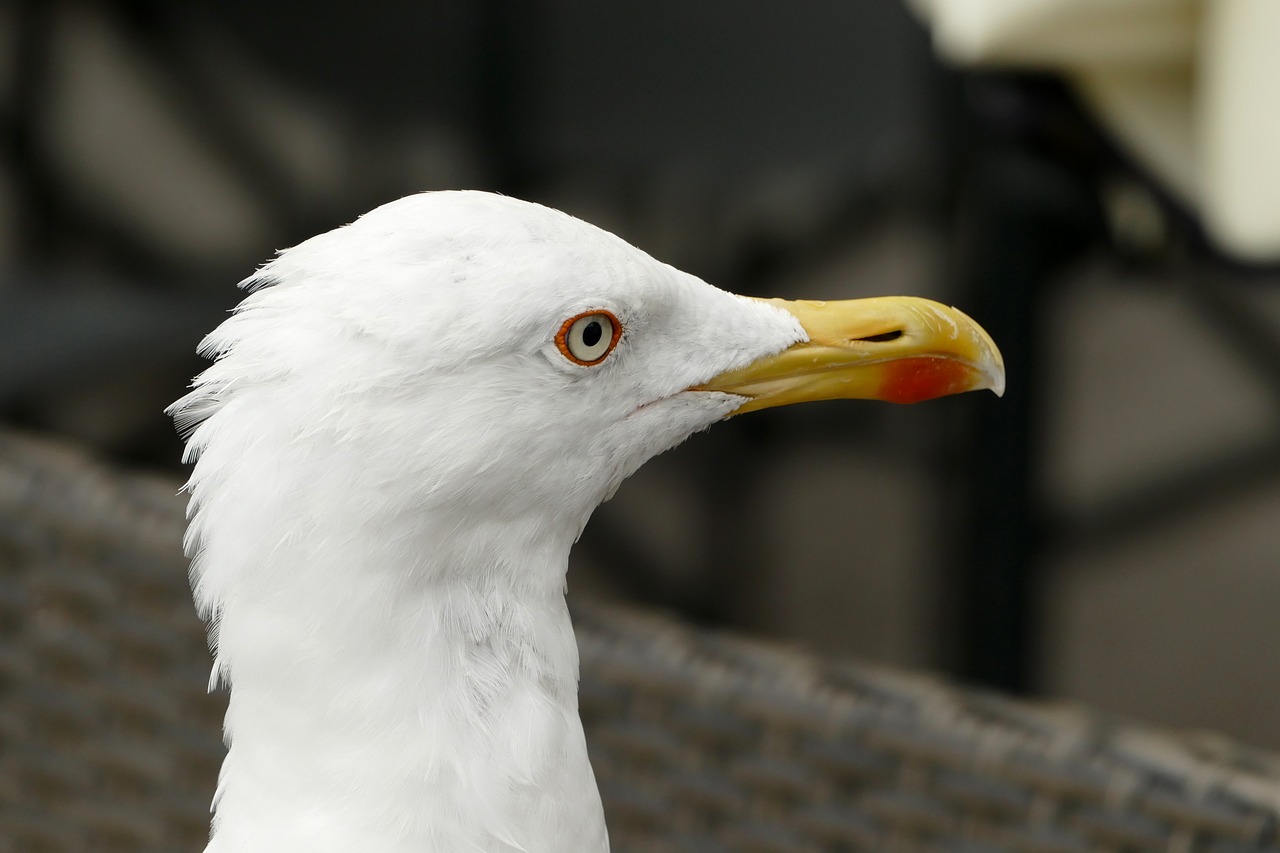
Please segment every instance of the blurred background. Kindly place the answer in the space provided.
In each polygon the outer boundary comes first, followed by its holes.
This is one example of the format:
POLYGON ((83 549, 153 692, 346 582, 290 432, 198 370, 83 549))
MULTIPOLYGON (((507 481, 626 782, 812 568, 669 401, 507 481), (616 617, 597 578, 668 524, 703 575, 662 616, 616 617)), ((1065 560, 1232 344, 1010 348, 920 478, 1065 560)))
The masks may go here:
POLYGON ((1010 368, 1007 396, 971 395, 904 409, 870 403, 823 404, 735 419, 649 464, 597 513, 573 557, 570 595, 603 595, 660 606, 696 621, 784 639, 827 654, 938 671, 1008 691, 1077 702, 1156 723, 1213 730, 1280 748, 1280 626, 1280 224, 1274 96, 1280 70, 1268 53, 1280 23, 1270 2, 1177 0, 797 3, 659 0, 642 3, 369 0, 362 4, 13 0, 0 4, 0 422, 91 447, 122 465, 181 475, 179 440, 161 411, 202 367, 194 346, 240 298, 234 284, 278 250, 408 192, 461 187, 491 189, 555 206, 614 231, 657 257, 739 293, 832 299, 904 292, 959 304, 994 334, 1010 368))

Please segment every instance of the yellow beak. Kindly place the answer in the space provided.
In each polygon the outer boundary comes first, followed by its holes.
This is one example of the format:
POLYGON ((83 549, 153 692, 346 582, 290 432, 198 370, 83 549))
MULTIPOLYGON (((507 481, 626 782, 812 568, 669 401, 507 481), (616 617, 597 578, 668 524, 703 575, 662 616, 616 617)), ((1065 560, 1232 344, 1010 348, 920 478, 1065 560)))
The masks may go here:
POLYGON ((794 314, 810 338, 779 353, 718 376, 690 390, 724 392, 750 398, 731 414, 737 414, 800 402, 834 399, 874 399, 897 403, 911 403, 972 390, 989 389, 1002 396, 1005 383, 1003 359, 988 333, 962 312, 930 300, 911 297, 884 297, 832 302, 811 301, 761 300, 794 314))

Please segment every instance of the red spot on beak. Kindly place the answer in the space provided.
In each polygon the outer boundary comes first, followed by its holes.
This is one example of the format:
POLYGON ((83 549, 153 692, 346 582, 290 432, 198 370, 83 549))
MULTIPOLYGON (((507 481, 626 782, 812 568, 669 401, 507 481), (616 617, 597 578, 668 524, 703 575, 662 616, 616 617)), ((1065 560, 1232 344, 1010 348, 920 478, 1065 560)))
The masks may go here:
POLYGON ((919 357, 893 361, 885 365, 884 376, 879 395, 880 399, 891 403, 909 404, 960 393, 973 388, 974 369, 960 362, 944 358, 932 357, 919 357))

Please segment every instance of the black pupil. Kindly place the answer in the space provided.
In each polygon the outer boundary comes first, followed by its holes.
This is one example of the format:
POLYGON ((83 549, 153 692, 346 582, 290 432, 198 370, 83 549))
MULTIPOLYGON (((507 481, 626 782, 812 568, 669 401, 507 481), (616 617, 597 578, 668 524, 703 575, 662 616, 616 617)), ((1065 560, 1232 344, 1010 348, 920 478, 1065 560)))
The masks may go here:
POLYGON ((603 329, 600 321, 594 320, 587 324, 582 333, 582 340, 585 345, 589 347, 593 347, 600 342, 603 335, 603 329))

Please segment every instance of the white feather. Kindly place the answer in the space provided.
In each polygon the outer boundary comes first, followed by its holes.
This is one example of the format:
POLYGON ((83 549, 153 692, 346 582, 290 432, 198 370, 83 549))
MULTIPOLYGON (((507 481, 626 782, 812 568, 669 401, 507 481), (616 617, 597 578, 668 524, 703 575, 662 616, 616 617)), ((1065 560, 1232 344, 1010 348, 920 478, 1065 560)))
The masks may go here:
POLYGON ((230 747, 217 790, 210 853, 233 851, 514 851, 560 853, 608 849, 602 814, 577 714, 577 652, 563 596, 568 552, 592 512, 639 464, 729 414, 741 398, 683 390, 805 338, 796 320, 780 310, 715 289, 572 217, 537 205, 473 191, 415 195, 378 208, 353 223, 284 251, 248 281, 245 301, 200 347, 216 360, 170 410, 189 437, 189 552, 195 600, 216 642, 215 676, 233 687, 224 730, 230 747), (610 309, 625 326, 617 351, 595 368, 575 365, 561 355, 552 339, 564 320, 588 309, 610 309))

